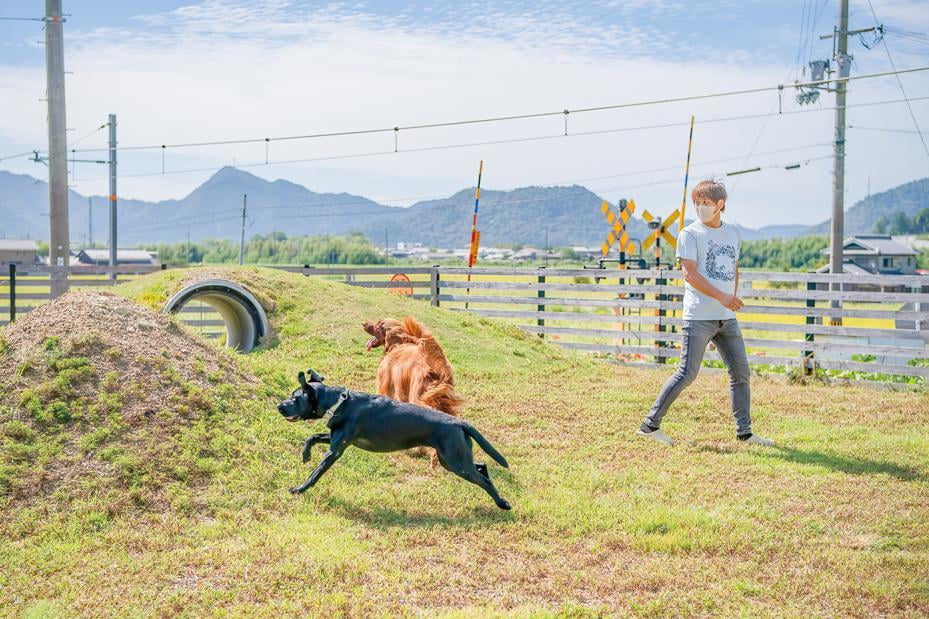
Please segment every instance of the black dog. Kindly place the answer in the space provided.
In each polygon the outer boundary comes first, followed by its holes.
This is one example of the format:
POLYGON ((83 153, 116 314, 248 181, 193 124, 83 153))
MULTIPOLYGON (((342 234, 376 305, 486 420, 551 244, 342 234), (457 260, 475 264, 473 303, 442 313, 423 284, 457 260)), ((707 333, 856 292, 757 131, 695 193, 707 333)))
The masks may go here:
POLYGON ((309 369, 310 382, 302 371, 298 375, 300 386, 291 396, 278 405, 278 410, 288 421, 311 420, 329 417, 327 424, 332 433, 313 434, 304 442, 303 461, 308 462, 313 444, 329 444, 329 450, 304 483, 291 489, 291 493, 302 493, 315 484, 351 444, 372 452, 389 452, 424 446, 435 448, 443 468, 483 488, 501 509, 511 510, 510 504, 500 496, 489 478, 486 465, 473 463, 471 438, 503 468, 508 468, 507 461, 473 426, 458 418, 427 408, 386 398, 322 384, 324 377, 309 369))

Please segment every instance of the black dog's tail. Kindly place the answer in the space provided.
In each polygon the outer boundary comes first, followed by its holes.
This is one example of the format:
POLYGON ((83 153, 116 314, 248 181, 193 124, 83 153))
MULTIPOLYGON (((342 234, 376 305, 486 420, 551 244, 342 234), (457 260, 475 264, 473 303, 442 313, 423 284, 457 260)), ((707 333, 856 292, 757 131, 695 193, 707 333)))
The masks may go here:
POLYGON ((480 434, 478 430, 466 422, 462 422, 462 427, 465 433, 475 440, 480 447, 499 464, 504 468, 508 468, 508 464, 505 458, 480 434))

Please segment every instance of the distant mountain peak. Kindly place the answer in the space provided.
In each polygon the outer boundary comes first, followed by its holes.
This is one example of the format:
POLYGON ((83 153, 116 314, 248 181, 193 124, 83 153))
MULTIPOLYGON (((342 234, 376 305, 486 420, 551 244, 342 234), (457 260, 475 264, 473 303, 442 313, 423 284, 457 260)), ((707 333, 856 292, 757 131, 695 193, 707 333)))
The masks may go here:
POLYGON ((214 173, 202 186, 213 183, 225 182, 241 180, 268 182, 253 174, 232 166, 224 166, 214 173))

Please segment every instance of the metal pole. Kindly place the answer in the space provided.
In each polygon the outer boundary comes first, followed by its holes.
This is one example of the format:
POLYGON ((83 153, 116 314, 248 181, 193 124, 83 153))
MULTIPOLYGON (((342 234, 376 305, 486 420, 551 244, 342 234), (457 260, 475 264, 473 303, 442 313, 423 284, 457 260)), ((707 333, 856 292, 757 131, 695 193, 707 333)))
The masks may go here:
POLYGON ((10 280, 9 287, 10 290, 9 295, 9 322, 14 322, 16 318, 16 264, 9 264, 9 276, 10 280))
POLYGON ((247 204, 247 194, 243 194, 242 218, 241 227, 240 247, 239 254, 239 266, 243 265, 244 257, 245 228, 247 204))
MULTIPOLYGON (((476 261, 479 241, 479 233, 476 227, 478 217, 478 213, 481 183, 483 162, 484 161, 480 160, 478 178, 475 196, 475 202, 473 214, 471 234, 471 239, 468 262, 469 270, 467 276, 467 281, 469 285, 472 278, 472 274, 471 269, 476 261)), ((466 287, 466 297, 470 296, 470 285, 466 287)), ((465 309, 468 310, 468 301, 465 301, 465 309)))
POLYGON ((68 290, 67 269, 69 262, 69 236, 66 117, 63 42, 63 24, 61 0, 46 0, 45 32, 49 155, 49 261, 51 267, 66 267, 61 270, 51 269, 51 297, 57 297, 68 290))
MULTIPOLYGON (((844 208, 845 144, 846 116, 846 81, 838 81, 836 85, 836 104, 834 158, 834 179, 830 249, 830 273, 837 274, 843 272, 844 208)), ((836 33, 837 47, 836 60, 840 79, 848 76, 850 69, 850 59, 847 54, 849 0, 840 0, 840 10, 839 27, 836 33)), ((833 325, 841 324, 841 318, 837 316, 831 320, 833 325)), ((830 304, 835 308, 841 307, 839 301, 834 301, 830 304)))
MULTIPOLYGON (((539 299, 539 303, 537 306, 537 312, 545 312, 545 306, 544 301, 546 294, 545 290, 541 288, 537 291, 537 298, 539 299)), ((539 285, 544 285, 546 281, 545 274, 540 274, 537 279, 539 285)), ((537 326, 544 327, 545 323, 544 318, 537 318, 537 326)), ((537 335, 544 340, 545 335, 541 332, 537 335)), ((544 265, 540 270, 546 268, 544 265)))
POLYGON ((116 150, 117 142, 117 122, 115 114, 108 114, 109 142, 109 264, 111 268, 110 279, 116 280, 117 252, 118 243, 117 238, 117 154, 116 150))
POLYGON ((688 182, 689 180, 689 166, 691 157, 693 130, 695 118, 693 114, 691 118, 687 157, 685 167, 685 174, 682 204, 680 211, 679 231, 685 227, 684 219, 686 208, 688 182))
POLYGON ((93 246, 93 228, 92 205, 92 197, 88 197, 88 246, 91 247, 93 246))
MULTIPOLYGON (((813 373, 814 365, 814 351, 811 349, 802 351, 801 370, 801 375, 809 375, 813 373)), ((805 325, 815 325, 816 321, 814 315, 810 314, 805 317, 805 325)), ((804 338, 806 342, 814 343, 815 339, 815 334, 807 332, 804 338)), ((812 291, 816 290, 816 283, 807 280, 806 287, 807 291, 812 291)), ((805 303, 807 308, 815 308, 815 300, 807 299, 805 303)))

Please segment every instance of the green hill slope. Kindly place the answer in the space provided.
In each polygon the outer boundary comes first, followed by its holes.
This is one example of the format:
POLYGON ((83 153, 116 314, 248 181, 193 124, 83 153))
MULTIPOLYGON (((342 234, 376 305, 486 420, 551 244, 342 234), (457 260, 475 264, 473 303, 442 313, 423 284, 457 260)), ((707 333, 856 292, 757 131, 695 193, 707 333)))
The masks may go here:
MULTIPOLYGON (((684 442, 673 449, 634 439, 633 432, 669 372, 621 368, 557 349, 507 325, 373 290, 258 268, 220 270, 251 289, 267 308, 275 333, 264 349, 247 356, 228 355, 235 367, 211 381, 203 413, 193 418, 175 414, 170 446, 204 443, 212 463, 195 484, 182 485, 187 501, 131 503, 100 515, 100 498, 92 488, 53 508, 57 497, 40 488, 26 502, 0 491, 0 615, 337 615, 408 614, 485 616, 504 613, 583 616, 610 614, 915 615, 929 611, 929 535, 922 523, 929 520, 929 401, 922 395, 819 386, 790 387, 771 379, 753 379, 755 427, 779 440, 780 450, 760 450, 734 442, 725 375, 706 373, 680 398, 664 429, 684 442), (514 511, 500 512, 481 490, 404 453, 372 454, 352 448, 307 495, 292 497, 285 489, 306 476, 310 466, 300 463, 300 444, 322 424, 287 424, 273 406, 294 388, 296 371, 313 366, 332 383, 371 391, 380 354, 365 351, 362 320, 414 314, 435 332, 455 369, 466 416, 510 460, 509 471, 490 464, 490 475, 514 511)), ((156 310, 190 273, 166 270, 116 288, 118 293, 156 310)), ((0 459, 8 467, 23 439, 13 422, 30 423, 28 410, 4 397, 0 459)), ((21 346, 6 328, 2 363, 21 346)), ((156 475, 185 453, 161 453, 156 475)), ((45 444, 57 436, 37 428, 29 444, 45 444)), ((130 496, 131 486, 107 486, 113 497, 130 496)), ((142 447, 128 433, 113 437, 121 445, 142 447)), ((51 323, 36 342, 69 328, 51 323)), ((127 338, 114 321, 111 338, 127 338)), ((77 472, 70 482, 83 483, 88 474, 77 472)), ((75 432, 66 419, 57 432, 75 432)))

